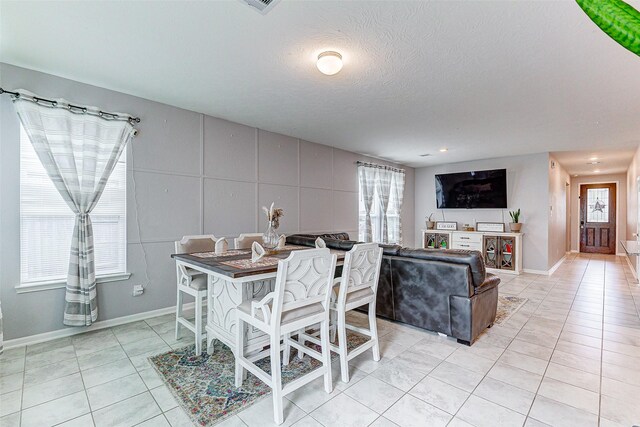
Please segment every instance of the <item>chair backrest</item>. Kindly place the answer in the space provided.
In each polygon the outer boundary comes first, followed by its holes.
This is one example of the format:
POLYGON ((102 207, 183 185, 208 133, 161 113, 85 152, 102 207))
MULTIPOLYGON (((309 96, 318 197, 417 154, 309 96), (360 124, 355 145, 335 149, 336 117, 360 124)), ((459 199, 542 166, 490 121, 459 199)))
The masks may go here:
POLYGON ((374 295, 377 293, 377 289, 380 271, 383 249, 376 243, 355 244, 352 249, 345 254, 345 257, 337 302, 344 304, 349 293, 355 292, 367 289, 371 289, 374 295))
POLYGON ((283 314, 293 310, 300 310, 320 303, 325 310, 329 310, 329 305, 337 257, 336 255, 331 254, 329 248, 294 251, 284 260, 279 261, 274 291, 275 295, 272 308, 272 319, 279 324, 283 314))
POLYGON ((256 241, 262 245, 262 241, 263 233, 242 233, 238 237, 234 239, 234 245, 235 249, 246 249, 251 247, 254 241, 256 241))
POLYGON ((175 241, 175 247, 176 253, 187 253, 210 252, 214 252, 217 239, 214 235, 191 235, 189 236, 185 236, 179 241, 175 241))

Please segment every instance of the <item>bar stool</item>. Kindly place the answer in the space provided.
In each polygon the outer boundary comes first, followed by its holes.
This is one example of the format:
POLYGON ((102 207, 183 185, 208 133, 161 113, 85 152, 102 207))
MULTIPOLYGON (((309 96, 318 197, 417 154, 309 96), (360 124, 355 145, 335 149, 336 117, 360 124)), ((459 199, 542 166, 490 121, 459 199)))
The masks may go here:
POLYGON ((262 244, 263 233, 242 233, 238 237, 234 239, 234 249, 246 249, 251 248, 253 242, 256 241, 262 244))
POLYGON ((329 306, 337 255, 332 255, 328 249, 293 251, 287 259, 279 261, 274 291, 259 299, 244 301, 237 309, 237 340, 235 382, 236 387, 241 387, 247 369, 270 387, 273 392, 274 421, 280 425, 284 422, 283 397, 324 374, 324 386, 327 393, 332 393, 331 364, 329 342, 329 306), (281 375, 281 352, 284 346, 283 363, 287 365, 291 346, 321 362, 322 366, 283 386, 281 375), (270 336, 270 349, 245 357, 244 352, 245 330, 247 326, 259 329, 270 336), (300 345, 290 338, 291 333, 319 323, 320 326, 321 353, 311 348, 300 345), (257 366, 254 362, 269 356, 271 364, 270 375, 257 366))
MULTIPOLYGON (((182 265, 177 264, 177 292, 176 315, 176 323, 175 336, 176 340, 180 339, 179 332, 179 328, 181 325, 191 331, 195 334, 195 340, 196 354, 200 356, 202 348, 202 341, 206 339, 206 333, 203 332, 202 316, 203 304, 207 297, 207 275, 182 265), (195 318, 193 323, 183 316, 183 301, 184 293, 195 298, 195 318)), ((187 253, 210 252, 214 252, 217 239, 214 235, 195 235, 193 236, 185 236, 179 241, 175 241, 175 249, 176 253, 187 253)))
POLYGON ((368 349, 372 348, 374 361, 379 361, 380 357, 376 318, 376 297, 383 250, 376 243, 356 244, 345 256, 342 277, 335 278, 331 304, 330 308, 332 321, 331 330, 333 339, 334 331, 337 331, 338 339, 338 346, 332 345, 332 351, 338 353, 340 361, 342 382, 349 383, 349 370, 348 361, 361 354, 368 349), (346 312, 368 304, 369 330, 346 323, 346 312), (348 352, 346 330, 349 329, 369 337, 369 340, 348 352), (337 316, 337 322, 333 321, 337 316))

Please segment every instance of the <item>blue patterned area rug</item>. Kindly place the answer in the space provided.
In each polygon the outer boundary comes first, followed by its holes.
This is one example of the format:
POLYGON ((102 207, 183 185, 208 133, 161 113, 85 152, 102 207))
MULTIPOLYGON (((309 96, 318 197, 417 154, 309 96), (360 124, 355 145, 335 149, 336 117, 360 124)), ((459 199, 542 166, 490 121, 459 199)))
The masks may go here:
MULTIPOLYGON (((156 370, 195 424, 206 427, 211 426, 244 409, 270 394, 271 389, 251 373, 247 373, 247 378, 239 389, 234 386, 235 370, 235 358, 230 349, 218 340, 214 340, 214 350, 212 356, 204 352, 199 356, 195 356, 195 344, 148 358, 156 370)), ((292 350, 290 364, 282 369, 282 379, 285 384, 319 367, 321 363, 307 356, 301 360, 296 357, 297 351, 292 350)), ((367 337, 348 331, 348 348, 353 348, 365 342, 367 337)), ((270 373, 270 358, 266 357, 256 364, 266 372, 270 373)), ((332 353, 332 363, 339 363, 337 355, 332 353)))

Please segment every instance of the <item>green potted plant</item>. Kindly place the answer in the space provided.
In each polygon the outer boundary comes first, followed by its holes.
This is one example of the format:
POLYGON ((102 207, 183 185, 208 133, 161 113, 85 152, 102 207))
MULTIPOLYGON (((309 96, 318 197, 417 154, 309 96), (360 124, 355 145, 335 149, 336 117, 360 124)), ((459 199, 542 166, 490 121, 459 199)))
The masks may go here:
POLYGON ((522 227, 522 223, 520 223, 520 217, 521 213, 520 209, 517 209, 517 210, 509 212, 512 222, 508 225, 510 225, 510 231, 515 232, 519 233, 520 232, 522 227))
POLYGON ((432 220, 433 213, 431 213, 428 217, 424 217, 426 218, 426 226, 428 230, 433 230, 435 227, 435 221, 432 220))

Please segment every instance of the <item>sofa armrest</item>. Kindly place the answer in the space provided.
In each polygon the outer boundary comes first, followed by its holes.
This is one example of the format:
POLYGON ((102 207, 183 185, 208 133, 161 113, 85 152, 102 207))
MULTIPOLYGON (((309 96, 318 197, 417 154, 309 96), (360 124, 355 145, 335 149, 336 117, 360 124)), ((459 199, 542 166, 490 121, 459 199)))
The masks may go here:
POLYGON ((487 291, 498 286, 501 281, 499 277, 494 274, 490 273, 486 273, 486 277, 484 282, 474 288, 474 294, 479 294, 487 291))

